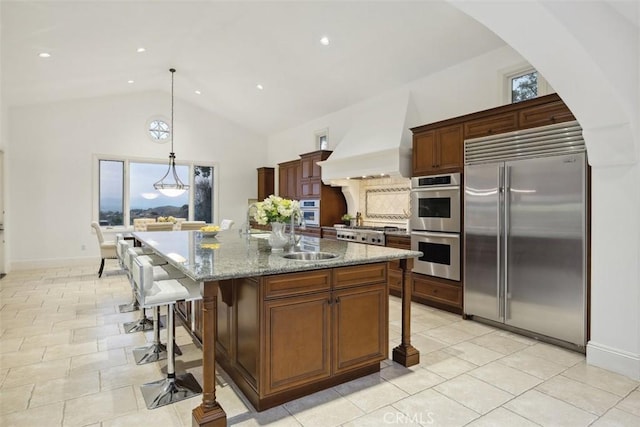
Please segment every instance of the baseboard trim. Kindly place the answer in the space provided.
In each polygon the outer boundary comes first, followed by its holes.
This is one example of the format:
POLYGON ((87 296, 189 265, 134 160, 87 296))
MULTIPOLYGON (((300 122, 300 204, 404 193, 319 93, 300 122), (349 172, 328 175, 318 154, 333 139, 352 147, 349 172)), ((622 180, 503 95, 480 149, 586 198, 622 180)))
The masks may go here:
POLYGON ((640 354, 631 353, 602 344, 591 341, 587 344, 586 355, 587 364, 603 368, 629 377, 635 380, 640 380, 640 354))

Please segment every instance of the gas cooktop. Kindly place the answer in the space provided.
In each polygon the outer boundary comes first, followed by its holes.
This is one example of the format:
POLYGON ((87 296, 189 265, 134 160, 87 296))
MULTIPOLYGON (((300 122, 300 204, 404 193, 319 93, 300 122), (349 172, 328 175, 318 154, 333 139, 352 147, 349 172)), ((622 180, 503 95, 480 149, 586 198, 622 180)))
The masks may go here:
POLYGON ((384 231, 396 231, 400 229, 397 227, 392 227, 360 226, 346 226, 348 227, 336 228, 336 235, 338 240, 342 240, 360 243, 370 244, 374 245, 385 246, 386 242, 384 231))

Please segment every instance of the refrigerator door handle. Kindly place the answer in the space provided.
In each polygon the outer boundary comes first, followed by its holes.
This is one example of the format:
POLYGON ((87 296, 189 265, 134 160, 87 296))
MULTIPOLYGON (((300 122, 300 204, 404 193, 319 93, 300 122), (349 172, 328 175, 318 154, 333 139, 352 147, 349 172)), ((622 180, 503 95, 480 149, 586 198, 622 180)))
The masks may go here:
POLYGON ((504 210, 504 166, 500 165, 498 169, 498 179, 497 186, 498 190, 497 207, 497 214, 496 219, 497 223, 496 244, 497 261, 496 288, 497 313, 500 321, 504 321, 504 305, 502 287, 502 252, 503 230, 503 220, 502 213, 504 210))
POLYGON ((511 190, 510 186, 511 176, 511 167, 506 164, 504 172, 504 183, 505 187, 504 198, 504 227, 503 234, 504 232, 503 249, 503 283, 504 290, 503 294, 504 308, 503 307, 505 321, 510 318, 509 311, 509 292, 508 269, 508 238, 510 231, 510 198, 511 190))

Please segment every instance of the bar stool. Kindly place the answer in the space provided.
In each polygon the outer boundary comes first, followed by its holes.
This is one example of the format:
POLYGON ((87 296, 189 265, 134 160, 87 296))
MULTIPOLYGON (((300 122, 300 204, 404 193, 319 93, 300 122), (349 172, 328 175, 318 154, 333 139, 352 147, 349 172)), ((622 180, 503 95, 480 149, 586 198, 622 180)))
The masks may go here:
MULTIPOLYGON (((174 306, 177 301, 192 301, 201 299, 200 284, 188 278, 155 281, 153 277, 153 267, 142 257, 138 257, 133 260, 133 268, 132 273, 140 291, 141 306, 168 305, 167 320, 167 342, 173 342, 175 338, 174 331, 175 321, 174 306)), ((202 389, 193 375, 189 373, 175 375, 175 357, 172 351, 167 354, 167 377, 161 380, 143 384, 141 390, 148 409, 153 409, 192 397, 202 393, 202 389)))
MULTIPOLYGON (((168 274, 176 275, 176 271, 180 274, 175 277, 184 277, 184 275, 174 268, 169 269, 170 274, 161 267, 169 264, 167 262, 164 258, 154 254, 138 254, 138 249, 129 247, 125 253, 124 259, 127 269, 131 272, 133 259, 137 257, 142 257, 148 261, 153 267, 159 267, 153 271, 157 276, 157 280, 161 280, 174 278, 168 274)), ((123 325, 125 333, 131 333, 143 331, 148 331, 154 329, 153 320, 146 316, 146 311, 143 307, 140 318, 136 321, 128 322, 123 325)), ((135 286, 133 282, 133 278, 130 275, 130 282, 135 294, 135 286)), ((159 328, 164 327, 162 322, 160 319, 159 328)))
POLYGON ((122 313, 130 312, 139 310, 139 307, 132 281, 128 265, 125 259, 128 249, 132 248, 138 255, 145 254, 152 254, 152 250, 150 248, 142 247, 131 247, 131 244, 125 240, 123 234, 119 233, 116 236, 116 250, 119 262, 121 267, 126 273, 130 283, 132 291, 132 299, 130 303, 119 305, 119 312, 122 313))
MULTIPOLYGON (((161 343, 160 336, 161 323, 160 320, 160 305, 156 304, 148 305, 144 303, 144 296, 145 290, 141 286, 141 282, 132 274, 131 274, 134 291, 137 300, 143 311, 148 308, 153 309, 153 319, 151 323, 153 329, 154 337, 153 342, 147 346, 135 348, 133 351, 134 359, 138 365, 153 362, 167 358, 167 346, 161 343)), ((132 261, 139 258, 147 264, 151 265, 151 274, 153 280, 159 280, 182 279, 186 277, 183 273, 174 267, 168 264, 153 266, 150 261, 155 258, 142 255, 136 256, 132 256, 133 252, 129 252, 132 261)), ((172 343, 166 343, 173 348, 173 352, 179 355, 183 354, 173 339, 172 343)))

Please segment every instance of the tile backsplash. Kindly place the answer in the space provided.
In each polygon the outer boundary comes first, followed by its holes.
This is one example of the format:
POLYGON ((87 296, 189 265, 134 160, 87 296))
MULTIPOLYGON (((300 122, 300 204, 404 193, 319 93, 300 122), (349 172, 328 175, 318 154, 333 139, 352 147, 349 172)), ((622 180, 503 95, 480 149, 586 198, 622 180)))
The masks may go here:
POLYGON ((410 213, 410 179, 406 178, 394 178, 388 177, 386 178, 369 179, 360 181, 359 204, 365 225, 395 225, 402 228, 406 227, 407 220, 410 213))

